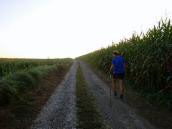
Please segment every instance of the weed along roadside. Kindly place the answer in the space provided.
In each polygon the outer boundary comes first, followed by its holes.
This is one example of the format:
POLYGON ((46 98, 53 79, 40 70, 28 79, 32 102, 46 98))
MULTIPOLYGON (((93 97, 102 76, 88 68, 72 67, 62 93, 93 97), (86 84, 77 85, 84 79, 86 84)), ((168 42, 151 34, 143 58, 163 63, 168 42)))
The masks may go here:
POLYGON ((77 72, 76 93, 77 100, 76 98, 77 114, 78 121, 77 124, 77 128, 82 129, 104 129, 105 127, 103 120, 98 110, 97 109, 95 98, 93 96, 89 91, 86 83, 84 79, 82 71, 80 65, 77 72))

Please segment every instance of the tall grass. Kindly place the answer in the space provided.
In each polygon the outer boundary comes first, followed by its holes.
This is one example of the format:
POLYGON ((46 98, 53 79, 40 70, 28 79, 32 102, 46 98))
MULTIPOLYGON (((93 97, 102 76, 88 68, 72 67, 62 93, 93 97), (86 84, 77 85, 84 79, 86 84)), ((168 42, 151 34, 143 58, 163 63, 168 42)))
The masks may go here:
POLYGON ((80 59, 84 60, 89 63, 96 68, 107 74, 108 74, 112 58, 112 51, 117 50, 121 52, 125 58, 127 65, 127 79, 131 86, 142 93, 146 97, 153 103, 155 102, 161 105, 163 105, 171 109, 172 109, 172 26, 170 20, 165 20, 159 21, 159 24, 150 29, 144 34, 133 34, 132 38, 122 40, 117 44, 112 44, 114 45, 96 51, 80 57, 80 59))

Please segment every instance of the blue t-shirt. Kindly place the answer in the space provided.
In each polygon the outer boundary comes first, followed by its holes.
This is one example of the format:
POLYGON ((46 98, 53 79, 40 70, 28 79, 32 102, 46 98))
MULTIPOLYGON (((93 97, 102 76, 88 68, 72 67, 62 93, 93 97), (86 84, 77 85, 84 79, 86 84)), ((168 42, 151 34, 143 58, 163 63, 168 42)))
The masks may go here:
POLYGON ((114 64, 113 73, 115 74, 119 74, 123 73, 121 74, 125 73, 125 62, 124 58, 120 55, 118 56, 116 56, 112 61, 113 66, 114 64))

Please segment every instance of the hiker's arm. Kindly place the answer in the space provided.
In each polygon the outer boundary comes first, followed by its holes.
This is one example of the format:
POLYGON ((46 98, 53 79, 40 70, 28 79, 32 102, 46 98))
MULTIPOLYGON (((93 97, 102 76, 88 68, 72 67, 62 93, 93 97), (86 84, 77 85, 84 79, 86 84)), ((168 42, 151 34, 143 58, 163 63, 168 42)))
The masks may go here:
POLYGON ((127 64, 125 61, 124 66, 125 71, 126 70, 127 64))
POLYGON ((128 62, 125 61, 124 67, 126 71, 127 67, 128 69, 128 62))
POLYGON ((115 65, 111 64, 110 71, 111 74, 112 72, 112 70, 114 66, 115 65))
POLYGON ((127 60, 124 59, 124 69, 127 70, 125 69, 129 66, 127 64, 129 63, 125 61, 127 60))

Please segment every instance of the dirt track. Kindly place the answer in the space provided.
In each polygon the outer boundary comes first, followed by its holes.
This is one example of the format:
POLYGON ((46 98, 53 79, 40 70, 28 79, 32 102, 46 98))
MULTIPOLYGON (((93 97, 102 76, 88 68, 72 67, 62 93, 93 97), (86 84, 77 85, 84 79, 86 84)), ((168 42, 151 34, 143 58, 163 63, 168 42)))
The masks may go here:
POLYGON ((37 118, 34 122, 32 129, 74 129, 76 126, 76 112, 75 93, 76 75, 78 65, 77 65, 76 61, 72 66, 70 70, 65 77, 65 78, 59 86, 57 86, 57 87, 53 94, 48 101, 40 113, 37 118))
MULTIPOLYGON (((77 119, 76 116, 76 98, 75 94, 76 74, 78 66, 78 65, 77 61, 76 63, 75 61, 70 70, 63 81, 56 89, 53 95, 52 95, 47 103, 38 116, 38 117, 35 121, 32 127, 32 129, 72 129, 76 128, 77 119)), ((100 79, 92 71, 85 63, 81 62, 80 63, 81 67, 86 81, 88 85, 90 92, 92 92, 97 101, 98 109, 102 114, 103 117, 107 125, 107 127, 114 129, 155 129, 151 124, 141 117, 136 114, 135 113, 132 108, 131 108, 126 104, 120 100, 118 96, 116 97, 112 96, 112 108, 109 104, 109 87, 100 79)))

